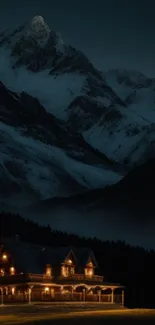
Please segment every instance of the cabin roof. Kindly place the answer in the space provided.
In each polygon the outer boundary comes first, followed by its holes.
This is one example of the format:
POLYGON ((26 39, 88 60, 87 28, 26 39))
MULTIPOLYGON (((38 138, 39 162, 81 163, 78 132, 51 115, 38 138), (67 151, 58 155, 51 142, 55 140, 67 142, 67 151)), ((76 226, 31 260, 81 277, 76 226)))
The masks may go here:
MULTIPOLYGON (((60 264, 64 262, 68 255, 72 250, 71 247, 47 247, 43 248, 43 252, 42 250, 44 264, 47 264, 56 265, 60 264)), ((73 254, 74 256, 74 251, 73 254)), ((76 261, 76 256, 75 259, 76 261)))
POLYGON ((23 272, 36 273, 36 274, 43 273, 44 268, 46 264, 58 265, 64 262, 70 252, 72 252, 74 259, 75 257, 76 264, 83 266, 87 264, 90 256, 92 257, 96 267, 97 263, 93 253, 90 249, 86 248, 78 248, 70 246, 64 247, 54 247, 39 245, 32 244, 27 242, 20 241, 15 238, 4 238, 3 240, 4 248, 12 255, 14 264, 23 272))
POLYGON ((18 242, 13 238, 5 238, 4 240, 3 238, 4 249, 10 253, 13 259, 13 263, 22 271, 20 272, 26 272, 38 274, 43 272, 43 270, 41 260, 41 250, 39 246, 19 241, 18 242))
POLYGON ((98 264, 97 262, 94 254, 93 251, 88 248, 81 248, 73 247, 72 250, 74 251, 75 255, 76 256, 78 261, 81 266, 86 266, 89 261, 89 260, 91 257, 94 264, 96 268, 97 266, 98 268, 98 264))

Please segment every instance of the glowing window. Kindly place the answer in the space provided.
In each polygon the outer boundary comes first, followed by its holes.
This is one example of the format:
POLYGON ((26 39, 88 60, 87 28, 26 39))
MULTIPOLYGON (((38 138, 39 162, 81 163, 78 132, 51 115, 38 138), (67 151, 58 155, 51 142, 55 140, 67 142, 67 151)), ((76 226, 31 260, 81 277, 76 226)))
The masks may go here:
POLYGON ((52 274, 52 269, 50 265, 47 265, 46 268, 46 274, 47 276, 51 276, 52 274))
POLYGON ((13 275, 15 274, 15 269, 12 265, 12 267, 10 267, 10 274, 13 275))
POLYGON ((69 275, 69 271, 68 267, 62 266, 61 271, 62 276, 67 277, 69 275))
POLYGON ((12 287, 11 291, 13 296, 15 293, 15 287, 12 287))
POLYGON ((3 254, 2 257, 3 260, 7 260, 7 255, 5 254, 3 254))
POLYGON ((94 271, 93 268, 85 268, 85 273, 86 277, 92 277, 94 275, 94 271))
POLYGON ((68 259, 67 262, 68 264, 72 264, 72 260, 70 259, 68 259))

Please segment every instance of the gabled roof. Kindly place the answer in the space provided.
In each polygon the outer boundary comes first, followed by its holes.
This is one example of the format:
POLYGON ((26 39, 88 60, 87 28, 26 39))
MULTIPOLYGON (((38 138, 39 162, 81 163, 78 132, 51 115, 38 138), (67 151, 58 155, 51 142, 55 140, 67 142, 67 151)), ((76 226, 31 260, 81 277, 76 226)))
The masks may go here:
POLYGON ((95 267, 98 267, 98 263, 97 262, 94 254, 93 251, 88 248, 80 248, 72 247, 73 250, 77 258, 78 262, 81 266, 86 266, 90 259, 91 257, 92 259, 92 261, 95 267))
POLYGON ((70 253, 74 256, 75 261, 77 260, 75 255, 74 252, 71 247, 67 246, 69 247, 45 247, 42 251, 43 260, 45 265, 47 264, 56 265, 63 263, 70 253))
POLYGON ((37 245, 26 242, 21 241, 14 238, 3 238, 3 242, 4 246, 12 255, 14 264, 23 272, 35 273, 38 274, 43 273, 44 267, 48 264, 55 265, 59 265, 64 262, 70 253, 72 254, 75 260, 76 264, 84 266, 89 262, 90 256, 93 260, 93 262, 97 267, 97 263, 93 253, 90 249, 86 248, 77 248, 72 246, 62 247, 54 247, 37 245))

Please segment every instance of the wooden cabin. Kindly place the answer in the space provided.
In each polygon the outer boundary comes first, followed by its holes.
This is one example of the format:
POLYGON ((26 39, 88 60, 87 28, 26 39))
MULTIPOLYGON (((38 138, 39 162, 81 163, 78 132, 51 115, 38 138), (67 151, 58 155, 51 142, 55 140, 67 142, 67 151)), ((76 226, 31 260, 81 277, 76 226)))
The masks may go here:
POLYGON ((19 238, 3 238, 0 250, 0 288, 1 302, 13 302, 26 301, 30 303, 34 301, 88 301, 124 304, 124 289, 120 284, 114 283, 106 283, 103 276, 97 274, 98 264, 94 255, 93 251, 87 248, 65 247, 47 247, 20 241, 19 238))

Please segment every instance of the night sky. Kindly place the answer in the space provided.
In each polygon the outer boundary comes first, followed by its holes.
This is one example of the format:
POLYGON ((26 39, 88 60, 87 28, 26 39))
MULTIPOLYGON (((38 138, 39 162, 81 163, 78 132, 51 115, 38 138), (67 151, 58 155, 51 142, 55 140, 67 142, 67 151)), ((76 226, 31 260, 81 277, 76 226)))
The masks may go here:
POLYGON ((154 63, 155 51, 155 43, 154 39, 155 25, 154 12, 155 14, 155 1, 153 0, 87 0, 28 0, 1 0, 0 5, 0 28, 13 27, 25 21, 38 14, 43 16, 52 29, 61 32, 64 41, 72 45, 85 52, 98 69, 105 70, 112 68, 122 68, 135 69, 140 71, 151 77, 155 77, 155 67, 154 63))

